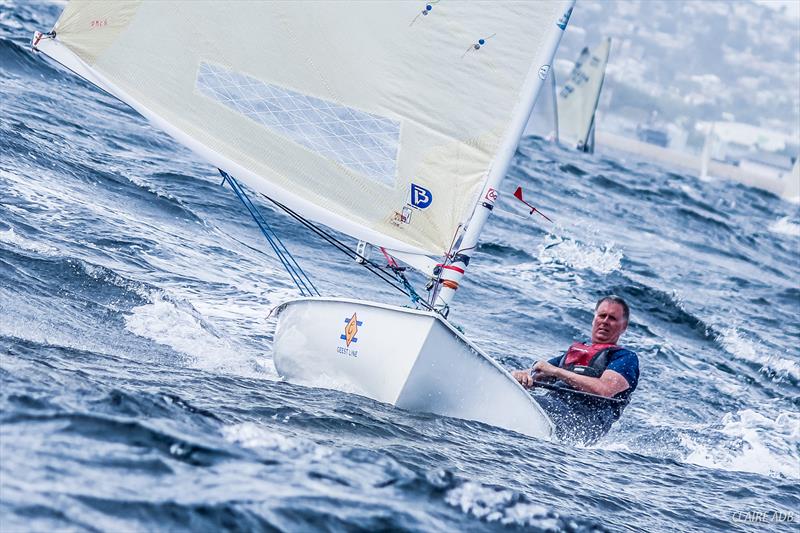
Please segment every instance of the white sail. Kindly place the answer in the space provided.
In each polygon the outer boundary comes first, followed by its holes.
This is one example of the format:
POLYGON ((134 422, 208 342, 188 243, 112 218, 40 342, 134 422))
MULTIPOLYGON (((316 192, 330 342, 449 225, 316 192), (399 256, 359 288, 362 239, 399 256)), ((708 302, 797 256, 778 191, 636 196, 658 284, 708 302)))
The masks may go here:
POLYGON ((712 122, 706 132, 703 148, 701 154, 701 160, 700 179, 704 180, 708 178, 708 169, 715 141, 715 123, 712 122))
POLYGON ((791 172, 786 178, 785 176, 786 183, 781 194, 782 197, 795 204, 800 203, 800 159, 796 159, 791 172))
POLYGON ((526 79, 542 65, 549 65, 548 48, 565 2, 446 2, 431 4, 404 2, 277 2, 103 1, 71 0, 54 27, 55 38, 39 40, 36 47, 117 96, 179 140, 243 182, 308 217, 376 245, 407 253, 442 255, 474 207, 515 116, 519 114, 526 79))
POLYGON ((559 136, 558 127, 557 89, 555 75, 555 70, 552 68, 548 75, 549 79, 542 86, 534 108, 529 119, 525 129, 524 136, 535 135, 558 143, 559 136))
POLYGON ((558 97, 559 129, 559 138, 565 144, 586 151, 591 151, 587 146, 594 146, 591 137, 593 132, 595 115, 604 79, 606 67, 608 60, 611 40, 607 37, 595 50, 590 51, 588 47, 583 49, 577 61, 569 78, 560 91, 558 97))

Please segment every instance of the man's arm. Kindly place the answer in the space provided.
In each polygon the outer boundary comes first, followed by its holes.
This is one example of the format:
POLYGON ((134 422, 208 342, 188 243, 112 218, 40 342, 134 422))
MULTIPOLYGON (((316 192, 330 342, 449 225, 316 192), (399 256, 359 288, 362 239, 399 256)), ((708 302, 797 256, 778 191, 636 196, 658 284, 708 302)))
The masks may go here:
POLYGON ((620 374, 613 370, 605 370, 603 374, 598 378, 587 376, 583 376, 559 367, 553 365, 547 362, 540 361, 535 364, 533 368, 534 372, 534 379, 538 380, 540 376, 547 377, 553 377, 564 382, 578 390, 610 398, 619 393, 627 390, 630 386, 627 380, 620 374))
POLYGON ((533 367, 534 374, 532 377, 526 372, 531 379, 524 379, 521 375, 524 371, 515 372, 514 377, 524 386, 528 388, 535 385, 534 382, 544 377, 551 377, 563 381, 577 390, 587 392, 609 398, 626 390, 630 387, 628 381, 619 373, 613 370, 606 370, 599 378, 583 376, 540 360, 533 367))

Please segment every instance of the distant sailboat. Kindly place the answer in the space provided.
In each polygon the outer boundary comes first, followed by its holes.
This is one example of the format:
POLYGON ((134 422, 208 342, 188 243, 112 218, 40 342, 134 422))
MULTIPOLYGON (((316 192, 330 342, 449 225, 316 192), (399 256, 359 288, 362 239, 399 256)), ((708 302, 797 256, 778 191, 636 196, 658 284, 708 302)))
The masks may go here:
POLYGON ((559 143, 559 129, 558 106, 557 100, 558 96, 556 75, 555 69, 551 69, 548 74, 549 82, 543 85, 530 118, 526 127, 524 135, 536 135, 554 143, 559 143))
POLYGON ((705 180, 709 178, 709 165, 712 155, 713 149, 715 142, 715 123, 712 122, 705 134, 704 145, 701 154, 701 160, 700 179, 705 180))
POLYGON ((305 298, 280 305, 272 355, 278 372, 292 382, 346 390, 409 409, 481 421, 535 436, 550 437, 553 424, 532 397, 509 374, 447 321, 450 305, 498 196, 498 192, 572 11, 573 1, 509 2, 253 2, 109 1, 99 2, 71 1, 50 33, 35 33, 33 47, 124 102, 217 167, 258 223, 305 298), (238 180, 268 199, 294 219, 369 266, 394 274, 416 309, 338 297, 322 297, 273 234, 238 180), (384 250, 389 265, 381 267, 349 248, 317 222, 384 250), (431 276, 427 297, 422 297, 409 285, 394 257, 431 276))
POLYGON ((607 38, 592 52, 587 46, 583 49, 568 79, 558 94, 559 136, 560 141, 566 145, 588 153, 593 153, 595 145, 596 113, 603 84, 610 50, 611 38, 607 38))
POLYGON ((780 195, 791 202, 796 204, 800 203, 800 158, 796 158, 791 172, 787 179, 784 189, 780 195))

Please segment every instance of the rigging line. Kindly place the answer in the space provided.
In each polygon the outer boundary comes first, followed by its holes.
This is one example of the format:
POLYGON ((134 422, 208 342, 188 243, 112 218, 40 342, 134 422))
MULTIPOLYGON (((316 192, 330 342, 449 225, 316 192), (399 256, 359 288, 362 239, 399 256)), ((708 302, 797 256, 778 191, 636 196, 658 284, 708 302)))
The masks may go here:
POLYGON ((227 182, 253 218, 275 253, 281 263, 303 296, 320 296, 319 292, 288 249, 278 236, 235 179, 220 169, 220 173, 223 177, 223 184, 227 182))
POLYGON ((388 284, 411 299, 413 303, 421 305, 432 312, 434 309, 418 295, 402 273, 398 270, 392 269, 394 276, 403 283, 402 287, 396 283, 396 281, 386 275, 383 267, 366 258, 327 232, 293 210, 285 205, 261 193, 263 197, 284 211, 293 218, 321 237, 329 243, 349 257, 353 259, 359 258, 363 260, 362 265, 369 271, 388 284))
POLYGON ((380 247, 380 250, 384 256, 387 262, 387 268, 391 269, 397 278, 402 282, 410 297, 413 303, 417 303, 420 301, 424 301, 414 289, 408 281, 403 272, 406 268, 400 267, 395 259, 387 253, 385 247, 380 247))
POLYGON ((380 267, 368 259, 362 256, 357 252, 320 228, 316 226, 309 221, 286 206, 278 202, 267 196, 262 194, 262 196, 283 210, 293 218, 316 233, 328 242, 352 259, 362 259, 365 265, 380 268, 380 267))
POLYGON ((303 296, 312 296, 319 293, 313 285, 308 277, 288 250, 263 217, 249 198, 237 183, 231 183, 232 188, 248 210, 254 219, 276 254, 278 258, 293 280, 303 296))
POLYGON ((475 245, 470 247, 458 249, 455 253, 454 256, 462 253, 466 251, 472 250, 477 248, 478 246, 479 245, 475 245))
MULTIPOLYGON (((286 255, 288 252, 279 240, 272 239, 267 232, 266 236, 277 256, 300 290, 303 295, 307 292, 311 295, 312 291, 306 282, 298 265, 291 263, 286 255)), ((264 233, 264 222, 260 214, 255 211, 255 207, 250 202, 248 198, 246 202, 243 197, 242 199, 251 215, 264 233)))
MULTIPOLYGON (((390 278, 386 276, 381 266, 365 258, 331 235, 309 221, 286 206, 272 199, 265 195, 261 195, 282 209, 288 214, 313 231, 328 242, 351 258, 360 258, 364 260, 363 264, 368 270, 393 287, 397 290, 410 297, 414 301, 411 293, 398 285, 390 278)), ((430 306, 424 306, 430 310, 430 306)), ((399 277, 396 271, 395 276, 399 277)), ((409 287, 413 291, 409 284, 409 287)))
MULTIPOLYGON (((433 269, 436 276, 435 280, 431 279, 429 286, 431 289, 428 303, 433 307, 439 292, 440 283, 443 270, 441 267, 448 264, 454 255, 452 251, 458 239, 459 233, 464 226, 464 223, 459 223, 454 233, 449 247, 442 260, 441 266, 437 265, 438 269, 433 269)), ((449 309, 449 306, 445 306, 443 312, 447 313, 449 309)))

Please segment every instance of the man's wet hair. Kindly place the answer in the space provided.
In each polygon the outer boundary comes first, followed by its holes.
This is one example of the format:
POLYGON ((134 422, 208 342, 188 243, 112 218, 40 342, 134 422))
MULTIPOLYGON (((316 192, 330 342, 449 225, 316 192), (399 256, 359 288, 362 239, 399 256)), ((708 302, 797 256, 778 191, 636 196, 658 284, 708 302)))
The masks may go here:
POLYGON ((627 324, 629 320, 629 307, 623 298, 616 295, 610 295, 602 297, 599 301, 598 299, 595 309, 595 312, 603 302, 610 302, 615 303, 621 306, 623 310, 623 316, 627 324))

